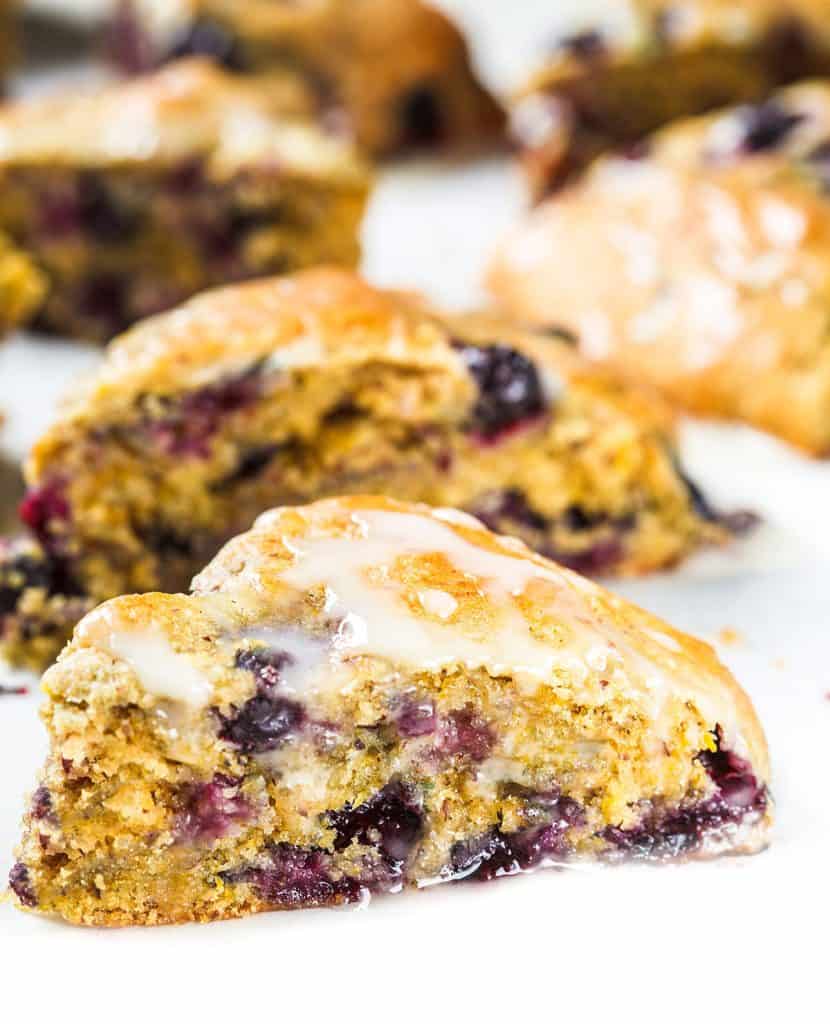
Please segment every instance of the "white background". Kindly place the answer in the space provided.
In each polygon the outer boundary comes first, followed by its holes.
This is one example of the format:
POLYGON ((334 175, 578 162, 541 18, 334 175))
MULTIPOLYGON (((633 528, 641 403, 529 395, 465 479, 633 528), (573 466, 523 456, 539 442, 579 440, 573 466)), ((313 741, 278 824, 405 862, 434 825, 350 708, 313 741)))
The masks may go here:
MULTIPOLYGON (((739 427, 687 424, 683 450, 694 473, 722 503, 758 509, 767 522, 757 535, 727 551, 701 555, 679 571, 618 588, 677 624, 718 644, 723 628, 737 630, 738 641, 718 648, 755 700, 768 732, 774 763, 778 822, 773 846, 759 857, 683 867, 565 870, 482 886, 459 886, 377 901, 367 910, 274 914, 228 924, 107 933, 74 929, 0 906, 0 1022, 47 1011, 60 1021, 218 1019, 227 1015, 360 1022, 422 1018, 440 1021, 601 1021, 771 1020, 785 1014, 791 1022, 827 1021, 827 933, 830 844, 830 464, 811 463, 770 439, 739 427)), ((502 160, 462 168, 420 163, 389 169, 383 176, 366 225, 366 272, 379 283, 420 287, 442 302, 464 306, 481 300, 480 275, 496 239, 518 215, 524 199, 518 175, 502 160)), ((0 350, 0 406, 10 415, 0 445, 19 457, 48 420, 67 383, 99 358, 92 349, 20 337, 0 350)), ((570 7, 583 16, 603 3, 514 0, 444 0, 475 33, 477 54, 490 80, 503 88, 515 83, 570 7)), ((30 790, 45 745, 34 696, 0 699, 0 876, 9 868, 25 791, 30 790)))

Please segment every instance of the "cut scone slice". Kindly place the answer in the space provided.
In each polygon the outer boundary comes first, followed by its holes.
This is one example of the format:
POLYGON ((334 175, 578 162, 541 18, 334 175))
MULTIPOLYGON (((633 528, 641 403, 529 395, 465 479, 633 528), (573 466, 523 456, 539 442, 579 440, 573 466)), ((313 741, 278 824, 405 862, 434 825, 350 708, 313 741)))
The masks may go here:
POLYGON ((583 354, 662 390, 668 398, 697 413, 739 420, 778 435, 814 455, 830 454, 830 203, 830 85, 818 82, 790 87, 759 106, 743 106, 673 125, 654 136, 635 158, 606 157, 594 163, 584 179, 545 202, 507 238, 489 273, 492 290, 511 314, 529 322, 563 325, 579 334, 583 354))
POLYGON ((370 183, 370 173, 351 145, 297 111, 298 100, 280 90, 263 91, 200 60, 185 61, 125 85, 109 85, 95 91, 19 102, 0 111, 0 227, 36 259, 50 287, 38 326, 61 334, 104 341, 140 318, 168 308, 208 286, 296 269, 323 261, 354 266, 360 257, 358 233, 370 183))
POLYGON ((114 343, 102 368, 36 445, 27 467, 28 492, 20 512, 73 597, 21 582, 20 596, 0 619, 3 652, 16 662, 40 661, 48 637, 55 655, 70 633, 79 594, 94 604, 122 593, 181 590, 227 539, 244 530, 267 508, 351 492, 373 493, 472 510, 496 529, 517 534, 540 551, 583 571, 637 573, 674 563, 703 542, 727 540, 732 521, 719 518, 678 467, 670 417, 660 403, 610 380, 582 362, 563 338, 531 335, 507 323, 478 316, 447 316, 431 311, 415 299, 376 290, 346 271, 316 270, 205 294, 170 314, 148 321, 114 343))
POLYGON ((247 534, 233 540, 195 582, 192 596, 154 594, 116 599, 90 613, 44 681, 51 753, 30 807, 10 883, 19 905, 88 925, 153 924, 234 917, 259 911, 331 905, 403 888, 472 877, 482 880, 561 863, 638 857, 660 859, 755 852, 766 844, 771 821, 766 744, 753 707, 712 650, 582 578, 531 553, 521 542, 492 534, 469 515, 359 496, 269 512, 247 534))
POLYGON ((703 113, 731 103, 760 101, 777 87, 809 76, 830 74, 830 25, 826 0, 627 0, 605 5, 605 12, 573 34, 556 38, 549 60, 517 95, 511 114, 511 128, 536 197, 541 199, 607 150, 637 150, 641 139, 675 119, 703 113))
POLYGON ((294 73, 306 86, 321 111, 344 121, 360 144, 375 154, 386 155, 413 147, 451 147, 479 145, 503 132, 504 112, 476 79, 465 39, 455 24, 435 7, 420 0, 316 0, 310 3, 275 3, 271 0, 163 0, 128 0, 117 5, 110 37, 115 58, 126 71, 140 70, 167 59, 193 54, 212 58, 231 71, 258 78, 267 89, 269 73, 294 73))

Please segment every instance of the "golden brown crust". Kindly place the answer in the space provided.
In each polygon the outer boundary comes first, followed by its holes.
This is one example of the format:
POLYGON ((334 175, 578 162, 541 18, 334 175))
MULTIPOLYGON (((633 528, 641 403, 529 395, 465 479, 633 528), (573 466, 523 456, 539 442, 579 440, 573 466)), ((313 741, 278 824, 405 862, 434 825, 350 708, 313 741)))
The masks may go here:
POLYGON ((419 0, 316 0, 310 3, 277 3, 261 0, 240 4, 232 0, 189 0, 175 5, 175 17, 152 0, 139 0, 132 9, 158 58, 172 50, 199 46, 190 39, 188 24, 207 27, 206 32, 219 32, 233 54, 230 64, 253 77, 279 69, 300 75, 323 108, 347 120, 359 143, 373 153, 386 154, 415 145, 467 145, 488 142, 503 130, 503 111, 475 78, 466 42, 456 26, 436 8, 419 0))
POLYGON ((783 110, 784 126, 779 146, 755 153, 742 151, 742 139, 757 114, 743 108, 669 127, 651 140, 648 153, 636 160, 607 158, 594 165, 585 180, 544 204, 507 240, 490 269, 490 287, 512 314, 528 321, 569 326, 580 334, 584 354, 657 386, 671 399, 698 413, 742 420, 777 434, 817 456, 830 451, 830 347, 827 340, 827 311, 830 300, 830 208, 821 182, 822 166, 813 156, 830 135, 830 89, 818 82, 781 91, 771 108, 783 110))

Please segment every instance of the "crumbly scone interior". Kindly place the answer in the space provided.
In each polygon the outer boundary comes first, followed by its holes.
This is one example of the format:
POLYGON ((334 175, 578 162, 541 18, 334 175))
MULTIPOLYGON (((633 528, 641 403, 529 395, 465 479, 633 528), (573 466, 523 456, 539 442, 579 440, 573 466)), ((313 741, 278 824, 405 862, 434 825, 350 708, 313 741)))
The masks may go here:
POLYGON ((322 262, 355 266, 360 254, 358 234, 367 194, 367 180, 339 181, 298 177, 264 165, 247 167, 225 179, 214 178, 205 159, 195 155, 175 165, 89 169, 19 165, 1 172, 0 223, 24 249, 34 253, 51 286, 40 316, 42 326, 52 330, 70 325, 76 334, 106 341, 139 319, 172 307, 197 291, 213 285, 307 267, 322 262))
POLYGON ((83 621, 71 646, 44 679, 52 753, 32 804, 11 885, 21 903, 81 923, 113 924, 203 920, 258 911, 350 902, 365 894, 473 876, 483 880, 552 863, 633 855, 655 858, 756 850, 764 844, 770 818, 765 748, 751 708, 708 650, 579 578, 534 559, 516 542, 490 542, 479 524, 457 514, 437 515, 368 498, 316 511, 311 528, 303 510, 276 513, 230 546, 196 583, 197 598, 157 595, 111 601, 83 621))

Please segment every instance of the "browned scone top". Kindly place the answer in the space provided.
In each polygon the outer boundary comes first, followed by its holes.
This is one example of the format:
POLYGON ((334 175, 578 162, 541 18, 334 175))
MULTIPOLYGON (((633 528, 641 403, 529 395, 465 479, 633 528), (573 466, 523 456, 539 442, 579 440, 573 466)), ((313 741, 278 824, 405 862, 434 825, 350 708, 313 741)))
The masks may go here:
MULTIPOLYGON (((514 343, 536 359, 546 375, 545 385, 553 396, 566 382, 606 398, 611 404, 641 417, 642 424, 672 434, 674 417, 658 396, 620 386, 611 376, 591 368, 559 338, 549 338, 498 317, 482 315, 449 315, 432 311, 419 297, 375 288, 355 273, 327 266, 290 275, 216 289, 196 297, 171 312, 144 321, 113 342, 99 371, 77 392, 69 397, 60 416, 34 449, 31 468, 36 477, 41 459, 69 427, 114 421, 128 415, 134 400, 148 392, 161 396, 191 391, 229 378, 265 361, 265 371, 333 371, 377 364, 433 373, 442 380, 435 397, 442 396, 442 408, 454 419, 462 414, 461 404, 471 396, 471 379, 452 344, 456 336, 490 345, 496 341, 514 343)), ((397 413, 406 418, 406 408, 397 413)))
POLYGON ((186 159, 206 158, 209 174, 221 181, 244 166, 269 163, 301 174, 346 180, 363 180, 367 169, 349 144, 320 130, 287 79, 284 88, 263 90, 245 80, 228 74, 207 60, 196 58, 171 64, 152 75, 99 88, 18 101, 0 109, 0 175, 24 168, 58 167, 108 169, 148 166, 176 166, 186 159))
POLYGON ((670 127, 653 137, 638 158, 606 157, 594 163, 584 180, 544 203, 507 239, 490 268, 490 287, 511 313, 526 321, 567 326, 579 334, 584 355, 657 386, 671 399, 698 413, 747 421, 819 456, 830 451, 830 346, 828 328, 830 305, 830 87, 817 81, 784 90, 762 105, 740 107, 670 127))
POLYGON ((361 145, 376 154, 387 154, 414 146, 451 146, 479 144, 502 131, 504 118, 500 107, 476 79, 466 41, 456 25, 434 6, 415 0, 316 0, 310 3, 274 3, 269 0, 182 0, 171 5, 149 0, 123 5, 112 32, 116 57, 129 70, 183 55, 200 54, 217 60, 234 72, 256 76, 276 70, 296 75, 325 112, 340 113, 361 145))
POLYGON ((830 73, 830 4, 825 0, 627 0, 607 5, 603 14, 592 21, 583 19, 576 30, 554 38, 549 58, 516 96, 510 122, 534 191, 539 197, 555 189, 604 151, 635 146, 640 139, 676 118, 700 114, 732 103, 760 101, 777 87, 809 76, 830 73))

